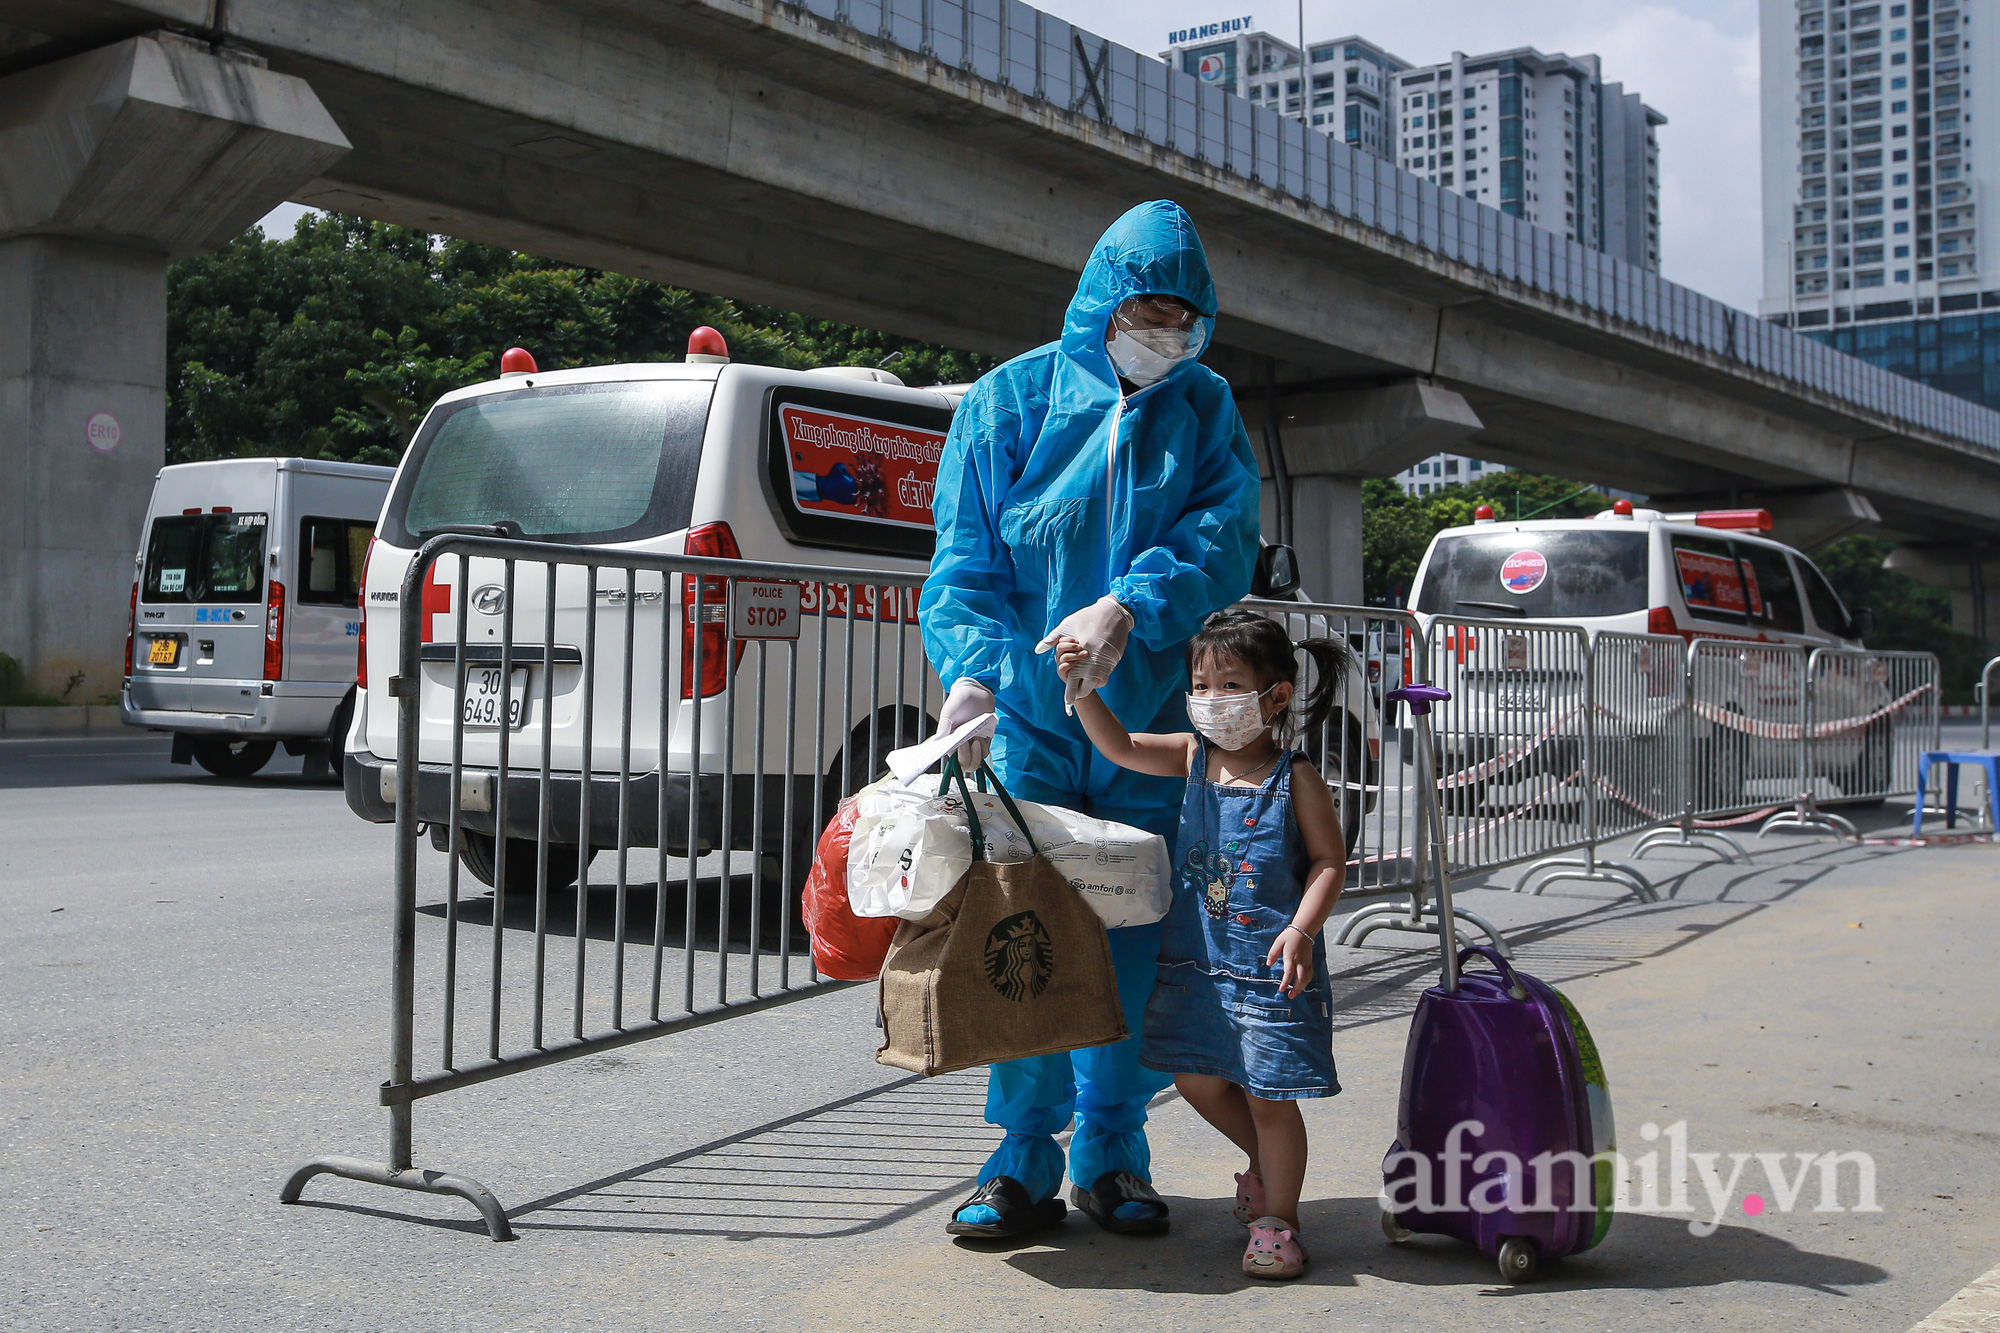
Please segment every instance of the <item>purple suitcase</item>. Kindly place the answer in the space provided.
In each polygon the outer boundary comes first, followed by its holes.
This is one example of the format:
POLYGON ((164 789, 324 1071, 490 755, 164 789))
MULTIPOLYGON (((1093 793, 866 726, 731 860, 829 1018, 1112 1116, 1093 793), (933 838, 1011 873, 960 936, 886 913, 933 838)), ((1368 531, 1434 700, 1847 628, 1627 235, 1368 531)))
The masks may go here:
MULTIPOLYGON (((1407 1042, 1395 1141, 1384 1160, 1383 1230, 1395 1242, 1420 1232, 1457 1237, 1497 1259, 1503 1277, 1517 1283, 1532 1279, 1540 1261, 1588 1250, 1604 1237, 1612 1221, 1614 1180, 1608 1154, 1614 1147, 1613 1115, 1603 1066, 1583 1019, 1565 997, 1544 982, 1516 970, 1501 950, 1484 946, 1458 951, 1449 880, 1441 856, 1431 856, 1443 966, 1441 984, 1422 993, 1407 1042), (1498 970, 1462 973, 1462 964, 1477 956, 1498 970)), ((1433 848, 1446 845, 1435 787, 1427 713, 1433 704, 1450 696, 1440 687, 1418 684, 1390 692, 1387 698, 1409 704, 1416 731, 1417 761, 1433 848)))
POLYGON ((1612 1111, 1600 1060, 1581 1016, 1556 989, 1515 969, 1497 951, 1483 946, 1464 950, 1460 963, 1482 955, 1500 971, 1460 973, 1455 992, 1434 986, 1421 996, 1407 1044, 1395 1142, 1384 1160, 1385 1230, 1394 1241, 1416 1233, 1444 1234, 1475 1244, 1513 1283, 1531 1279, 1540 1260, 1578 1253, 1600 1242, 1612 1221, 1612 1170, 1608 1160, 1594 1156, 1613 1147, 1612 1111))

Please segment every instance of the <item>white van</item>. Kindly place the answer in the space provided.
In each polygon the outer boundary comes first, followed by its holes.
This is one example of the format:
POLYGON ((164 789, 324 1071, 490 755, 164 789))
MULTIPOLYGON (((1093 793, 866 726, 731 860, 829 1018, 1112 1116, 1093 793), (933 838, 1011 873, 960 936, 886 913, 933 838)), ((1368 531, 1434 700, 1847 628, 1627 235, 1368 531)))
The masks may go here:
POLYGON ((1485 515, 1471 526, 1443 530, 1433 538, 1413 583, 1408 605, 1425 621, 1438 615, 1556 622, 1604 630, 1854 648, 1873 625, 1869 612, 1850 613, 1822 574, 1804 554, 1759 534, 1773 526, 1768 510, 1733 510, 1669 515, 1622 500, 1590 519, 1507 521, 1485 515))
POLYGON ((172 762, 195 763, 219 777, 246 777, 262 769, 281 743, 289 753, 305 755, 307 777, 326 776, 338 761, 354 703, 360 565, 395 472, 389 468, 301 458, 260 458, 180 464, 159 471, 137 557, 121 710, 127 725, 173 733, 172 762))
MULTIPOLYGON (((958 395, 905 386, 891 373, 844 367, 805 372, 731 363, 714 334, 688 362, 601 366, 540 373, 524 350, 510 349, 500 379, 444 395, 424 419, 400 468, 364 571, 364 675, 347 747, 346 796, 356 815, 380 823, 395 818, 398 708, 380 689, 397 671, 400 587, 425 538, 451 530, 658 554, 693 554, 781 564, 925 575, 933 545, 932 484, 958 395)), ((851 619, 839 588, 825 616, 814 584, 798 589, 804 632, 790 676, 783 653, 724 648, 720 580, 706 592, 699 703, 688 680, 695 579, 643 571, 634 576, 628 845, 658 846, 659 708, 663 673, 682 687, 671 717, 667 846, 684 853, 697 709, 700 715, 699 848, 717 845, 726 785, 735 847, 745 847, 760 794, 767 799, 763 849, 790 835, 800 876, 810 860, 814 795, 823 809, 881 772, 887 750, 921 739, 942 699, 915 627, 916 588, 902 599, 857 588, 851 619), (787 771, 793 773, 794 827, 780 829, 787 771)), ((424 588, 418 813, 441 848, 450 812, 456 619, 465 606, 468 676, 462 763, 477 785, 462 807, 462 862, 489 885, 498 851, 491 793, 503 711, 509 719, 508 882, 531 884, 537 832, 545 672, 554 669, 549 748, 551 883, 566 884, 576 876, 584 754, 584 649, 596 651, 591 696, 591 849, 617 845, 626 571, 603 568, 587 595, 581 567, 561 567, 555 580, 554 643, 544 652, 548 591, 543 565, 518 564, 512 609, 514 682, 499 682, 505 561, 445 557, 434 563, 424 588)))
MULTIPOLYGON (((1621 500, 1591 519, 1504 521, 1482 505, 1474 525, 1443 530, 1433 538, 1412 585, 1410 606, 1427 628, 1440 617, 1579 627, 1589 634, 1617 632, 1812 648, 1860 648, 1873 614, 1846 608, 1825 577, 1804 554, 1762 535, 1773 526, 1768 510, 1732 510, 1670 515, 1621 500)), ((1430 634, 1433 678, 1454 690, 1463 733, 1440 742, 1447 773, 1525 748, 1535 751, 1530 768, 1560 775, 1576 763, 1573 743, 1530 743, 1554 719, 1573 715, 1581 700, 1583 674, 1554 645, 1530 648, 1526 636, 1451 631, 1430 634)), ((1716 656, 1699 659, 1696 696, 1725 711, 1779 724, 1796 724, 1801 679, 1777 663, 1760 677, 1759 662, 1716 656)), ((1704 770, 1725 772, 1730 804, 1749 781, 1785 784, 1797 763, 1795 747, 1696 719, 1693 741, 1714 751, 1704 770)), ((1889 735, 1886 721, 1863 734, 1844 732, 1821 741, 1814 752, 1840 791, 1875 791, 1887 778, 1889 735)), ((1663 701, 1678 696, 1684 659, 1636 643, 1621 650, 1648 683, 1642 694, 1658 719, 1620 722, 1600 708, 1599 735, 1610 727, 1625 739, 1658 740, 1672 713, 1663 701)), ((1818 687, 1836 710, 1865 715, 1889 697, 1875 677, 1834 670, 1818 687)), ((1475 804, 1489 784, 1484 777, 1459 784, 1463 800, 1475 804)), ((1530 775, 1515 770, 1500 777, 1517 782, 1530 775)))

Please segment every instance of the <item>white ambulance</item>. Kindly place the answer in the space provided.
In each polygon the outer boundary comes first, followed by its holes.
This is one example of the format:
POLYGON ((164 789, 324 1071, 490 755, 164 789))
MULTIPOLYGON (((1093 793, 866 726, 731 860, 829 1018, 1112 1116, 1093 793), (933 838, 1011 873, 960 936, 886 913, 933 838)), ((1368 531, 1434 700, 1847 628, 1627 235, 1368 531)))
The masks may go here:
MULTIPOLYGON (((1857 649, 1872 627, 1871 611, 1850 611, 1809 557, 1764 535, 1773 525, 1768 510, 1729 510, 1671 514, 1621 501, 1590 519, 1506 521, 1480 505, 1475 523, 1435 535, 1412 584, 1410 606, 1429 631, 1433 678, 1455 690, 1458 727, 1442 729, 1442 772, 1462 774, 1456 788, 1461 809, 1512 785, 1516 801, 1527 798, 1537 780, 1568 773, 1577 764, 1576 743, 1543 735, 1582 704, 1583 672, 1559 641, 1497 630, 1459 629, 1449 619, 1578 627, 1587 635, 1618 632, 1741 642, 1747 651, 1697 658, 1696 698, 1745 721, 1719 727, 1697 716, 1693 739, 1706 758, 1697 768, 1730 806, 1796 791, 1797 746, 1758 734, 1798 725, 1801 685, 1795 659, 1760 654, 1754 644, 1857 649), (1495 758, 1526 752, 1532 757, 1509 768, 1495 758)), ((1596 722, 1600 734, 1667 745, 1678 741, 1684 652, 1606 641, 1645 682, 1623 722, 1601 703, 1596 722)), ((1833 734, 1818 742, 1814 765, 1828 780, 1825 797, 1878 791, 1890 777, 1890 727, 1886 720, 1871 728, 1833 734)), ((1888 698, 1880 680, 1844 667, 1824 673, 1819 687, 1830 716, 1866 715, 1888 698)), ((1627 785, 1657 787, 1669 768, 1634 748, 1619 751, 1627 785)))
MULTIPOLYGON (((699 733, 698 848, 718 846, 726 792, 733 846, 776 853, 789 836, 799 877, 833 801, 879 774, 888 750, 921 739, 942 699, 915 626, 916 590, 770 582, 795 641, 755 642, 748 618, 732 639, 725 582, 640 572, 601 568, 588 592, 582 567, 560 567, 554 583, 553 641, 546 641, 550 596, 544 566, 522 560, 508 605, 503 559, 441 557, 423 582, 418 813, 442 849, 450 814, 458 621, 464 615, 468 677, 462 715, 461 861, 488 885, 504 840, 509 884, 532 885, 538 840, 544 719, 548 723, 550 883, 572 883, 580 860, 587 703, 592 851, 618 845, 622 765, 628 846, 658 847, 662 675, 679 697, 671 701, 666 845, 684 854, 697 729, 699 733), (508 742, 505 830, 495 828, 496 782, 504 717, 508 742), (630 733, 625 727, 626 602, 632 614, 630 733), (512 619, 512 682, 501 682, 502 632, 512 619), (687 634, 700 594, 703 633, 687 634), (586 700, 584 652, 597 663, 586 700)), ((925 574, 932 548, 931 489, 957 395, 905 386, 891 373, 854 367, 799 371, 731 363, 719 333, 698 329, 686 361, 539 371, 526 350, 509 349, 501 378, 444 395, 425 417, 401 465, 365 568, 362 688, 347 748, 347 802, 361 818, 387 823, 396 814, 398 705, 382 688, 397 674, 401 584, 426 538, 451 531, 652 554, 692 554, 782 565, 925 574)))
POLYGON ((279 745, 306 758, 306 776, 325 776, 338 761, 354 705, 360 567, 392 478, 391 468, 300 458, 259 458, 179 464, 159 472, 136 559, 121 711, 127 725, 173 733, 173 763, 195 763, 219 777, 248 777, 263 768, 279 745))

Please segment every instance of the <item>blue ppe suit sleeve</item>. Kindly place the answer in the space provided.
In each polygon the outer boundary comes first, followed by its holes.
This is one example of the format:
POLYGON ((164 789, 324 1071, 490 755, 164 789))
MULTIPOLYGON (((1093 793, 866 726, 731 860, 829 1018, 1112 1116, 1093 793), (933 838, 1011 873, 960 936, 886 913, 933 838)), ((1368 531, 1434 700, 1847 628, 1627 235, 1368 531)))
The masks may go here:
POLYGON ((1160 544, 1134 554, 1126 574, 1111 581, 1110 593, 1134 615, 1133 634, 1149 647, 1162 648, 1183 643, 1197 631, 1209 613, 1238 601, 1248 593, 1258 544, 1261 476, 1239 414, 1218 380, 1221 401, 1201 416, 1202 436, 1194 461, 1196 483, 1185 511, 1160 544))
POLYGON ((920 602, 920 621, 927 654, 947 691, 958 679, 969 678, 997 692, 1012 674, 1010 634, 1002 613, 1006 591, 1013 586, 1010 552, 997 533, 996 520, 1012 479, 1012 452, 1023 431, 1016 413, 1001 408, 990 376, 969 389, 955 415, 939 464, 933 503, 937 545, 920 602))

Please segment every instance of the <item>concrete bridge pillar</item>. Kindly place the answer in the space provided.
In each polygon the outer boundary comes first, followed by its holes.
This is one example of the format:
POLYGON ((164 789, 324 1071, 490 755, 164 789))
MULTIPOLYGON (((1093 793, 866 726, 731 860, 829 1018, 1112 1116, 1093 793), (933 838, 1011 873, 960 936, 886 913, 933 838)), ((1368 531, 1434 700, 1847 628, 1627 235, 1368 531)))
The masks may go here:
POLYGON ((22 662, 30 688, 80 704, 116 694, 120 685, 134 552, 154 475, 164 462, 166 266, 171 257, 218 248, 348 151, 348 143, 305 82, 264 69, 260 59, 167 34, 128 40, 0 79, 0 650, 22 662))
POLYGON ((1362 537, 1362 480, 1372 476, 1390 476, 1435 453, 1456 450, 1483 425, 1464 398, 1452 390, 1415 380, 1385 386, 1276 396, 1276 432, 1267 431, 1264 403, 1252 396, 1240 400, 1246 426, 1259 451, 1268 485, 1264 530, 1267 541, 1288 541, 1298 552, 1302 591, 1311 600, 1353 605, 1363 602, 1362 537))

